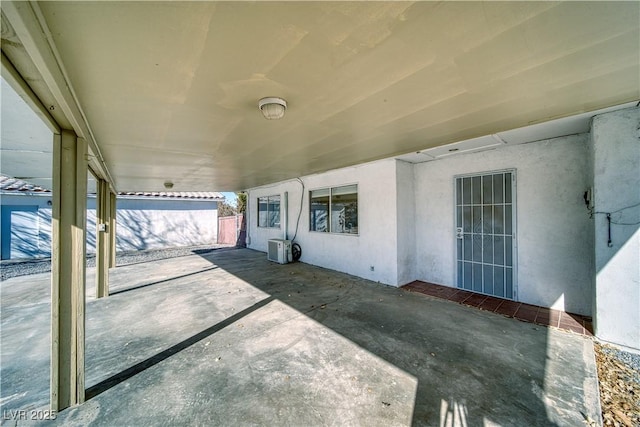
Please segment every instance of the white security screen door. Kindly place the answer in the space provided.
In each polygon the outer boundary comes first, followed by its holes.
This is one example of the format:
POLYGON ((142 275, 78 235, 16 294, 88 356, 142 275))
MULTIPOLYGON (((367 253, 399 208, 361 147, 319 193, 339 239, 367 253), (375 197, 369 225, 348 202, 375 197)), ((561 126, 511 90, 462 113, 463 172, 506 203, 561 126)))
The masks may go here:
POLYGON ((476 292, 516 300, 514 245, 515 247, 515 171, 492 172, 471 176, 456 177, 456 188, 455 209, 456 215, 457 287, 476 292))

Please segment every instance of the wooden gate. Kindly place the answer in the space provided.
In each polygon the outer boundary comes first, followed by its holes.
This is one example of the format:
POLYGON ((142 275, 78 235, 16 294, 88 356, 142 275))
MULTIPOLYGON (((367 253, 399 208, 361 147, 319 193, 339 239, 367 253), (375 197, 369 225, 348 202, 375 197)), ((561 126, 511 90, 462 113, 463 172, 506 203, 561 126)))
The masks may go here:
POLYGON ((232 244, 236 245, 241 242, 238 242, 241 232, 243 221, 243 217, 242 213, 234 216, 218 217, 218 236, 217 243, 222 244, 232 244))

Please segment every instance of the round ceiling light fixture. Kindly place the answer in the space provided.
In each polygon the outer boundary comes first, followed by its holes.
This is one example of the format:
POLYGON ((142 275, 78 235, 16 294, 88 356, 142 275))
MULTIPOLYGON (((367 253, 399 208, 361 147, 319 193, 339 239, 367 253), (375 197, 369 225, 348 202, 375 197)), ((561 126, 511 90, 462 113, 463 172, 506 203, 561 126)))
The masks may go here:
POLYGON ((164 183, 164 187, 167 189, 172 189, 174 185, 173 182, 169 181, 167 181, 164 183))
POLYGON ((266 119, 271 120, 281 119, 284 115, 287 107, 287 103, 284 99, 276 97, 267 97, 259 100, 258 106, 261 111, 263 115, 266 119))

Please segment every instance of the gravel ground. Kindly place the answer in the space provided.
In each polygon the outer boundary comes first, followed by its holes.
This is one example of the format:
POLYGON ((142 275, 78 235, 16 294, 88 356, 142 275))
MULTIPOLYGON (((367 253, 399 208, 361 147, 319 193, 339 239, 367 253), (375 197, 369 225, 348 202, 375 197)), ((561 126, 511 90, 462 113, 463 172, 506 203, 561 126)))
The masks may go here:
POLYGON ((624 351, 613 347, 614 346, 607 345, 605 346, 601 346, 601 350, 605 355, 609 355, 615 358, 619 361, 625 365, 630 368, 629 375, 629 379, 640 385, 640 354, 636 354, 624 351))
POLYGON ((624 351, 612 346, 596 342, 594 344, 596 355, 603 422, 605 426, 615 426, 636 427, 640 426, 640 355, 624 351))
MULTIPOLYGON (((118 266, 162 259, 172 258, 208 252, 214 250, 226 248, 233 248, 233 245, 215 245, 173 248, 158 250, 135 251, 118 253, 116 255, 116 264, 118 266)), ((44 259, 26 260, 9 260, 0 262, 0 282, 13 277, 49 272, 51 269, 51 262, 50 258, 42 258, 44 259)), ((87 255, 87 267, 95 267, 95 255, 87 255)))

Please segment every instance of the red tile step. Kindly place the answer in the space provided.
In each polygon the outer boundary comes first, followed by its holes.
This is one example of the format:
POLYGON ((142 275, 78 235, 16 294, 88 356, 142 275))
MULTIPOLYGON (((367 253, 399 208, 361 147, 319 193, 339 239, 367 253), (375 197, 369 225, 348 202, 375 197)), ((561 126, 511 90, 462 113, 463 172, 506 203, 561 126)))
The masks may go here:
POLYGON ((489 311, 522 321, 537 324, 543 326, 551 326, 588 336, 593 336, 593 328, 591 319, 580 315, 560 311, 477 293, 466 290, 419 281, 414 281, 402 287, 402 289, 411 292, 415 292, 477 308, 483 310, 489 311))

